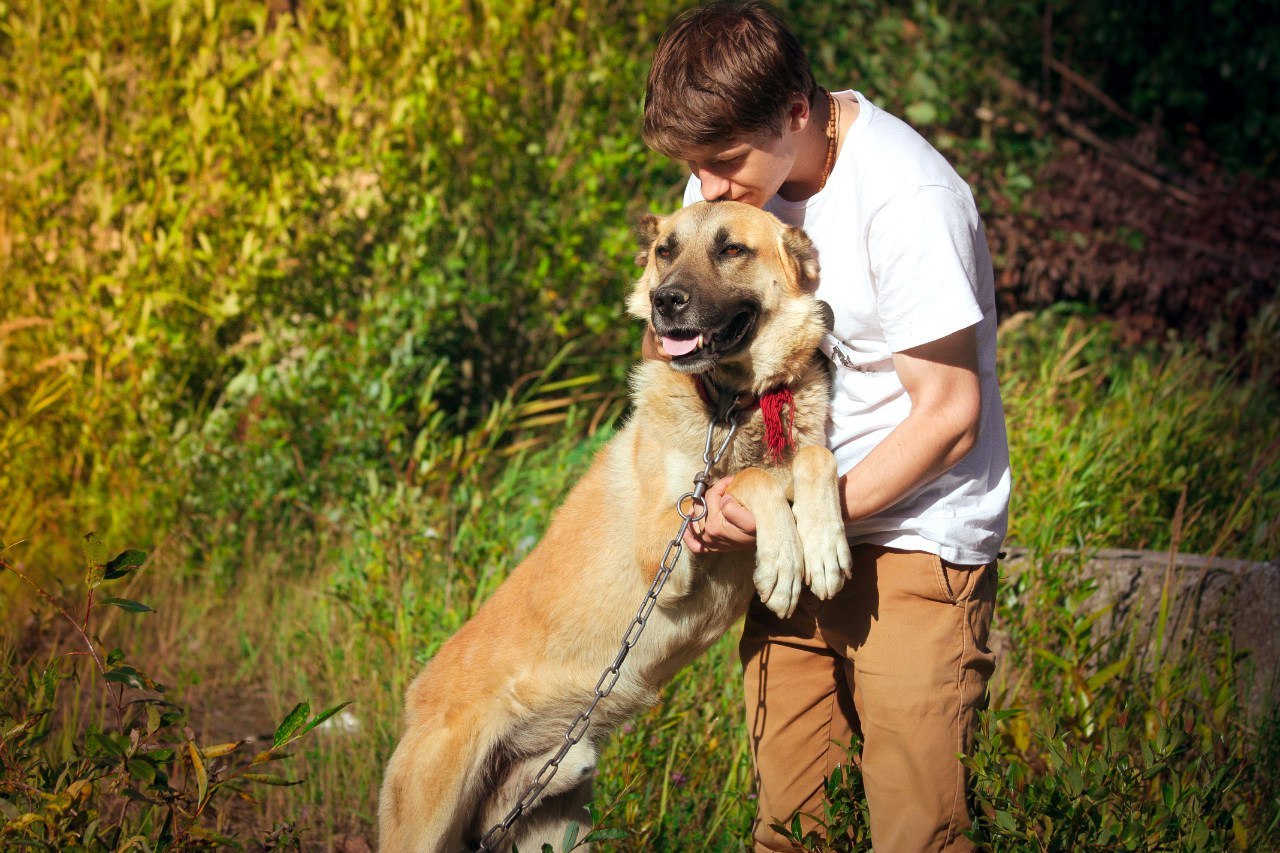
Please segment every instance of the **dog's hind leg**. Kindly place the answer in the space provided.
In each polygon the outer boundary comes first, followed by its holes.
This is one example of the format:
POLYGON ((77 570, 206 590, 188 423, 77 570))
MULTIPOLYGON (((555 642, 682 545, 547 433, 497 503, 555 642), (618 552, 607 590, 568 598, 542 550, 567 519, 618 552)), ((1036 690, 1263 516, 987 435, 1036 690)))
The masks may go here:
POLYGON ((452 730, 444 728, 427 731, 410 728, 392 756, 387 768, 379 800, 380 849, 386 853, 457 853, 464 848, 466 834, 474 819, 483 792, 485 763, 491 747, 476 729, 452 730))
MULTIPOLYGON (((540 851, 542 843, 549 843, 558 851, 569 823, 576 822, 583 827, 589 827, 590 816, 586 806, 590 799, 592 780, 595 774, 597 751, 588 739, 569 748, 547 786, 513 827, 512 837, 503 842, 503 848, 508 850, 513 839, 521 850, 540 851)), ((481 832, 486 832, 505 818, 559 747, 518 762, 505 776, 498 791, 486 804, 481 814, 481 832)))
POLYGON ((553 850, 559 853, 572 847, 573 851, 590 851, 592 845, 580 843, 591 831, 591 816, 587 807, 592 797, 592 782, 589 777, 576 786, 553 797, 543 799, 530 815, 514 826, 515 843, 520 851, 541 851, 543 844, 549 844, 553 850), (572 845, 566 845, 565 841, 572 836, 574 840, 572 845), (571 825, 576 825, 577 833, 571 833, 571 825))

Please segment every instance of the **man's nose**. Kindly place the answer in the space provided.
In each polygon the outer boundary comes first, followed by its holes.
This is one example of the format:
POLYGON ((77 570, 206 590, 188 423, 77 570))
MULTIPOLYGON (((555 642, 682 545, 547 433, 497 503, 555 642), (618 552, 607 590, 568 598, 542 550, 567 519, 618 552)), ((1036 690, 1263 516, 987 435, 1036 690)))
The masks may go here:
POLYGON ((704 171, 699 177, 701 181, 701 193, 705 201, 714 201, 727 196, 730 189, 730 182, 726 179, 704 171))

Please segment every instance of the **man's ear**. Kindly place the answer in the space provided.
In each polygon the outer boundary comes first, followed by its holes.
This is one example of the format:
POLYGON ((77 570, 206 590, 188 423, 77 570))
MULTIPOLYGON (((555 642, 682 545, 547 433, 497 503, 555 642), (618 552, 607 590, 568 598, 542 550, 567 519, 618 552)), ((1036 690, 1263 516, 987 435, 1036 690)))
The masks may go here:
POLYGON ((787 114, 787 123, 786 130, 794 133, 804 129, 813 117, 808 96, 795 92, 791 96, 787 114))
POLYGON ((795 263, 797 274, 797 285, 802 292, 811 292, 816 289, 820 271, 817 249, 804 231, 798 227, 787 226, 782 237, 783 248, 795 263))
POLYGON ((661 218, 651 213, 644 213, 637 220, 633 229, 637 242, 637 253, 635 257, 635 263, 641 267, 647 263, 649 253, 658 234, 661 218))

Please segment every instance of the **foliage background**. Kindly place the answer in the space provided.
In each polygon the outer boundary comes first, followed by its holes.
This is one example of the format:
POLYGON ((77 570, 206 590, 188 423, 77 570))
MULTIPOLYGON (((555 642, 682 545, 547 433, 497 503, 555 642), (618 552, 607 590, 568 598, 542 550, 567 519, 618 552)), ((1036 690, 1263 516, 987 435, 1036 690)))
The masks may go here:
MULTIPOLYGON (((655 38, 683 4, 644 0, 392 3, 157 0, 44 3, 0 0, 0 488, 0 534, 16 563, 69 597, 83 532, 153 552, 149 571, 130 581, 160 612, 139 623, 101 626, 138 646, 191 707, 201 735, 265 733, 300 694, 331 704, 355 698, 341 730, 305 753, 310 784, 219 820, 248 832, 282 814, 301 814, 319 847, 368 839, 379 768, 394 740, 405 681, 532 545, 556 503, 620 416, 640 330, 620 321, 622 294, 632 276, 630 218, 677 204, 682 169, 643 150, 638 130, 644 74, 655 38)), ((1280 125, 1264 106, 1277 81, 1267 3, 1186 3, 1181 11, 1005 0, 973 6, 845 0, 785 7, 829 87, 856 87, 921 129, 975 186, 990 233, 1005 316, 1033 310, 1002 332, 1004 387, 1019 486, 1010 541, 1034 553, 1038 572, 1010 586, 1000 618, 1018 641, 999 703, 1033 712, 1003 719, 992 740, 1001 766, 1047 766, 1030 734, 1052 719, 1073 749, 1124 750, 1098 733, 1137 694, 1130 728, 1155 731, 1172 713, 1209 704, 1214 724, 1180 754, 1239 763, 1245 780, 1222 796, 1233 839, 1265 839, 1277 789, 1256 759, 1280 737, 1214 690, 1174 690, 1173 670, 1139 666, 1122 636, 1099 641, 1079 626, 1088 589, 1056 555, 1066 546, 1181 548, 1265 560, 1277 555, 1276 280, 1280 243, 1273 211, 1280 125), (1054 56, 1117 101, 1118 111, 1043 60, 1054 56), (1065 688, 1082 707, 1044 707, 1065 688), (1069 686, 1111 673, 1083 694, 1069 686)), ((660 707, 615 741, 598 798, 635 850, 704 837, 728 848, 746 831, 749 773, 737 712, 733 651, 727 642, 685 676, 660 707)), ((3 575, 4 657, 15 668, 68 648, 59 628, 3 575)), ((82 695, 59 706, 67 731, 96 723, 90 675, 82 695)), ((1227 673, 1182 675, 1235 685, 1235 653, 1214 648, 1227 673)), ((1175 772, 1211 788, 1186 759, 1175 772)), ((1160 797, 1160 775, 1139 794, 1160 797)))

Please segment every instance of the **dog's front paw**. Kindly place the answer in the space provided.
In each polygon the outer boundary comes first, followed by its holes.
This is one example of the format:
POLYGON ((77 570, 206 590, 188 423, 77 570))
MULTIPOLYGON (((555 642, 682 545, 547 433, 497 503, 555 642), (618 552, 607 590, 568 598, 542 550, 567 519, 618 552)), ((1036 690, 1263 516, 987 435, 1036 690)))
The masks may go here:
POLYGON ((757 538, 756 567, 753 578, 761 601, 771 611, 781 618, 787 618, 794 612, 799 599, 804 572, 802 544, 794 531, 786 531, 791 534, 757 538))
POLYGON ((819 530, 810 530, 803 537, 805 554, 804 565, 804 582, 820 600, 829 600, 837 594, 851 575, 852 569, 851 551, 842 526, 825 525, 819 530))

